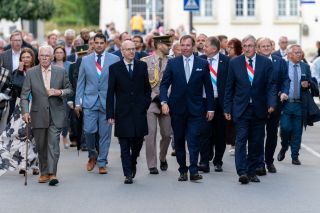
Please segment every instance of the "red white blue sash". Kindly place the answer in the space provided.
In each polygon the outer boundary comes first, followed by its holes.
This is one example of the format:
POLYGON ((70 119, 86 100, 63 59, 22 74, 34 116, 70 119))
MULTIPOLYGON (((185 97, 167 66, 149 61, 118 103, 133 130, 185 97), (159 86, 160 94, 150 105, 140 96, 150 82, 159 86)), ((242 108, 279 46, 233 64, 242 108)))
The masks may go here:
POLYGON ((102 72, 102 68, 100 64, 98 62, 94 63, 96 64, 97 72, 99 77, 100 77, 102 72))
POLYGON ((247 61, 245 62, 246 64, 246 66, 249 80, 251 84, 252 85, 254 77, 254 69, 249 65, 247 61))

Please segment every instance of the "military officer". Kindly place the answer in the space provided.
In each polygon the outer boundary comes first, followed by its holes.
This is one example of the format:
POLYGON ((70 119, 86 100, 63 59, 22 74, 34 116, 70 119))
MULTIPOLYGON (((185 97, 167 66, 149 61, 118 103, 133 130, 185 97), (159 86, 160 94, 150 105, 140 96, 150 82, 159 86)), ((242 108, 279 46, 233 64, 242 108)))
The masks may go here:
POLYGON ((149 135, 145 136, 147 165, 151 174, 159 174, 157 167, 157 145, 156 141, 157 131, 157 120, 160 128, 161 141, 160 139, 160 152, 159 156, 160 162, 160 168, 162 171, 166 171, 168 167, 167 163, 166 158, 168 147, 170 143, 171 137, 171 121, 169 115, 165 115, 161 113, 161 105, 159 97, 160 92, 159 88, 162 77, 168 61, 168 56, 171 44, 170 39, 171 36, 157 36, 153 38, 155 50, 155 55, 145 57, 141 59, 143 61, 147 63, 148 69, 149 79, 152 90, 151 96, 152 102, 147 112, 148 130, 149 135))

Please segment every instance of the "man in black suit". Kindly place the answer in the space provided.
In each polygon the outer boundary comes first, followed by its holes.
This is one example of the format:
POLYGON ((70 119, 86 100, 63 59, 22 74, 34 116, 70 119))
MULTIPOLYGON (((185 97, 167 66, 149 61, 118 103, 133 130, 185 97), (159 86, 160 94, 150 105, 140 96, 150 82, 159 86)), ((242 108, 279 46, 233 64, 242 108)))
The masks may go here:
POLYGON ((198 57, 194 56, 193 51, 195 44, 194 38, 189 35, 185 35, 180 39, 182 55, 168 61, 160 86, 160 97, 162 108, 162 113, 166 115, 170 112, 171 120, 174 136, 174 140, 177 160, 179 164, 179 168, 180 176, 177 181, 187 181, 188 177, 187 172, 190 171, 190 181, 196 181, 202 179, 202 177, 198 172, 198 161, 201 144, 201 134, 203 123, 207 120, 212 120, 214 113, 214 107, 213 90, 210 77, 208 62, 198 57), (186 167, 186 156, 185 143, 186 139, 188 147, 190 159, 190 166, 186 167), (203 87, 205 90, 206 96, 208 101, 205 107, 203 103, 203 87), (170 97, 168 97, 168 90, 171 85, 171 90, 170 97))
POLYGON ((280 48, 276 51, 271 54, 282 58, 287 61, 288 60, 287 55, 288 39, 286 36, 281 36, 279 39, 278 44, 280 48))
POLYGON ((121 158, 125 179, 124 184, 132 184, 136 173, 137 158, 139 155, 143 142, 143 137, 148 134, 147 111, 151 102, 151 89, 148 76, 147 63, 134 59, 135 53, 135 44, 131 41, 126 41, 122 43, 121 50, 124 57, 121 61, 117 62, 110 66, 110 73, 108 87, 106 106, 107 112, 107 118, 108 122, 115 125, 115 135, 119 140, 121 152, 121 158))
POLYGON ((275 151, 277 145, 278 131, 281 109, 281 103, 288 98, 290 80, 289 80, 287 64, 284 59, 275 55, 271 55, 272 49, 272 44, 270 38, 260 38, 257 45, 258 53, 268 58, 272 61, 273 69, 273 79, 276 83, 276 90, 278 95, 277 102, 277 106, 274 112, 269 115, 267 120, 266 127, 266 133, 267 135, 265 143, 264 153, 265 154, 261 153, 258 167, 256 170, 256 174, 261 176, 266 175, 266 171, 265 167, 267 167, 268 172, 272 173, 276 173, 276 169, 273 163, 275 158, 273 158, 275 151))
POLYGON ((196 39, 196 52, 194 52, 195 56, 200 56, 205 54, 204 49, 204 45, 207 38, 208 37, 204 34, 199 34, 196 39))
POLYGON ((256 43, 256 39, 251 35, 247 35, 242 41, 242 45, 244 54, 235 58, 230 61, 225 94, 224 107, 225 116, 227 120, 231 120, 232 115, 237 131, 235 151, 235 158, 237 174, 239 175, 239 182, 246 184, 250 182, 260 182, 255 172, 259 162, 259 156, 262 152, 265 133, 265 125, 268 114, 272 113, 276 105, 277 96, 272 74, 272 62, 268 59, 255 53, 256 43))
MULTIPOLYGON (((225 120, 223 110, 223 105, 224 95, 227 77, 228 74, 229 58, 223 54, 219 53, 220 49, 220 40, 216 37, 212 36, 207 38, 204 45, 204 49, 205 55, 200 56, 208 61, 208 64, 210 71, 211 80, 214 92, 214 101, 215 105, 214 110, 214 117, 212 122, 206 122, 206 127, 204 133, 209 133, 207 134, 203 134, 204 138, 203 143, 201 147, 200 154, 200 159, 199 170, 205 172, 210 172, 209 162, 213 157, 213 162, 216 172, 222 172, 222 159, 226 148, 225 135, 225 120)), ((204 96, 204 103, 208 102, 204 96)))

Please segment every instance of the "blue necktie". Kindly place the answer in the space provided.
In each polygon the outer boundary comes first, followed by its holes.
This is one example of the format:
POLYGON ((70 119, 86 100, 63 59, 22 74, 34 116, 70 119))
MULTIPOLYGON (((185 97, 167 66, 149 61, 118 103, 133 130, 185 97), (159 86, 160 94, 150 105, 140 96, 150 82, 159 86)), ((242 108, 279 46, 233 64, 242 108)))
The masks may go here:
POLYGON ((299 91, 300 88, 298 87, 300 87, 298 77, 298 68, 297 70, 298 65, 296 64, 294 65, 293 66, 294 70, 293 75, 293 97, 294 99, 298 99, 300 98, 299 91))
POLYGON ((253 61, 250 57, 248 61, 249 61, 249 64, 253 70, 253 61))
POLYGON ((132 68, 131 69, 132 64, 128 64, 129 72, 130 77, 132 78, 133 73, 132 68))
POLYGON ((102 55, 100 54, 96 56, 99 58, 97 58, 97 62, 101 67, 101 59, 102 55))

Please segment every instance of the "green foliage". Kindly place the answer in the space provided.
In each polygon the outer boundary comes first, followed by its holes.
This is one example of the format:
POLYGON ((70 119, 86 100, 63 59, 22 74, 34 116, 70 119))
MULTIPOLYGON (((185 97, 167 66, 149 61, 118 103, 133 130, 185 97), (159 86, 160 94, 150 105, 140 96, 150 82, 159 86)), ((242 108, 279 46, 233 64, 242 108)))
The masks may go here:
POLYGON ((55 4, 56 10, 54 15, 51 21, 56 23, 59 25, 98 25, 99 23, 100 1, 101 0, 67 0, 69 1, 63 0, 54 0, 55 4))
POLYGON ((53 2, 53 0, 0 0, 0 18, 2 18, 13 21, 17 21, 19 18, 27 20, 44 19, 50 19, 52 16, 54 12, 55 8, 53 2))

